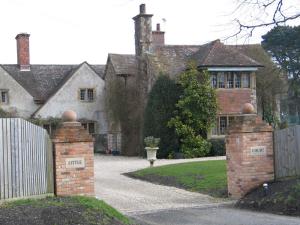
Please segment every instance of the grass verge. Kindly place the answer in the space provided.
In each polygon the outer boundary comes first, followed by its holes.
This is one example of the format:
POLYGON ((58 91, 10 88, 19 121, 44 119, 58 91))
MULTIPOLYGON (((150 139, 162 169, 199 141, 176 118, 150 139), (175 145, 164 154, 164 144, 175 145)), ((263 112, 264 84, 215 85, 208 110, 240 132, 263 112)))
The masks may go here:
POLYGON ((203 193, 211 195, 215 197, 227 197, 227 185, 226 164, 226 160, 215 160, 211 161, 194 162, 177 164, 149 168, 125 174, 131 177, 151 182, 185 189, 191 191, 203 193))
POLYGON ((45 224, 65 225, 109 225, 128 225, 133 223, 130 220, 115 209, 108 205, 104 202, 95 198, 89 197, 77 196, 75 197, 48 197, 44 199, 25 199, 7 202, 1 205, 0 206, 0 224, 2 225, 6 224, 23 225, 40 225, 45 224))

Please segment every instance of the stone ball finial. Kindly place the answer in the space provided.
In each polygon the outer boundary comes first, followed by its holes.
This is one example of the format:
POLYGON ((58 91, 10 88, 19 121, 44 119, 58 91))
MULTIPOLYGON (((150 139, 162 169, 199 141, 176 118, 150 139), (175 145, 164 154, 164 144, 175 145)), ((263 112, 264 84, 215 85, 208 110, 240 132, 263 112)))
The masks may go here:
POLYGON ((254 106, 250 103, 245 103, 242 108, 242 113, 245 114, 254 114, 255 112, 254 106))
POLYGON ((69 110, 65 111, 62 115, 62 118, 63 122, 76 122, 77 120, 77 116, 76 112, 75 112, 71 110, 69 110))

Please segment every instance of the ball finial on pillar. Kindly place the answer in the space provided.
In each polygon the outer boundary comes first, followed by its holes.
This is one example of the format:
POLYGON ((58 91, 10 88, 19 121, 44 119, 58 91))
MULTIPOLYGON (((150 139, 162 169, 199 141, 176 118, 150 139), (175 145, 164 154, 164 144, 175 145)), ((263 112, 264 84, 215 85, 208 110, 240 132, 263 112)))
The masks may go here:
POLYGON ((77 120, 77 116, 76 112, 75 112, 71 110, 69 110, 65 111, 62 115, 62 118, 63 122, 76 122, 77 120))
POLYGON ((242 113, 245 114, 254 114, 255 112, 254 106, 250 103, 245 103, 242 108, 242 113))

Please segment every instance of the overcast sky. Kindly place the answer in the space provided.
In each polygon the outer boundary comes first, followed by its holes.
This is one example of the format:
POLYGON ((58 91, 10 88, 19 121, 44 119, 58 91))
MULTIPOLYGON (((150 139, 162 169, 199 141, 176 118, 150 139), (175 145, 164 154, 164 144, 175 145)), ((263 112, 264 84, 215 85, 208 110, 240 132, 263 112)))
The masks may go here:
MULTIPOLYGON (((13 64, 17 62, 15 36, 22 31, 30 34, 30 52, 32 64, 76 64, 86 61, 92 64, 106 64, 107 53, 134 53, 134 30, 132 17, 138 14, 140 3, 146 3, 147 13, 154 14, 153 20, 153 29, 156 23, 161 23, 161 27, 165 32, 166 44, 202 44, 217 39, 221 39, 234 33, 234 27, 232 14, 236 6, 236 0, 186 0, 182 1, 166 0, 0 0, 0 6, 1 10, 0 17, 1 32, 0 39, 0 64, 13 64)), ((226 42, 230 44, 243 43, 260 43, 261 35, 267 32, 269 28, 256 31, 251 39, 231 39, 226 42)), ((289 0, 290 2, 299 3, 299 0, 289 0)))

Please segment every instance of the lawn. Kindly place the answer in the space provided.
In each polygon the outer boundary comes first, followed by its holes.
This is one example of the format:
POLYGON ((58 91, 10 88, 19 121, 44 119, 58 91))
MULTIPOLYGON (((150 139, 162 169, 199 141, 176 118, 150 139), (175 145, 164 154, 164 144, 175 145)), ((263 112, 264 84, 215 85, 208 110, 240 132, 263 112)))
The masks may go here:
POLYGON ((77 196, 79 197, 48 197, 44 199, 27 199, 8 202, 0 205, 0 224, 3 225, 9 224, 18 225, 121 225, 132 224, 131 221, 116 210, 108 205, 104 202, 95 198, 77 196))
POLYGON ((203 193, 211 195, 215 197, 227 197, 227 185, 226 164, 225 160, 209 161, 195 162, 176 164, 164 166, 148 168, 130 173, 126 174, 128 176, 144 180, 155 183, 182 188, 191 191, 203 193))

